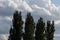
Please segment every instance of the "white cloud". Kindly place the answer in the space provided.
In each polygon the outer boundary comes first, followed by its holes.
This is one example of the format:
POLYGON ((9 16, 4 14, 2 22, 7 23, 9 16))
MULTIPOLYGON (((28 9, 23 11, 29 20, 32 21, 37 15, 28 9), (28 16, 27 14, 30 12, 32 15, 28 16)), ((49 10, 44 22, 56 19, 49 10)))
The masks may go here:
POLYGON ((38 11, 36 12, 40 13, 40 15, 42 14, 45 15, 43 14, 51 16, 52 14, 45 8, 40 7, 36 5, 34 5, 32 6, 33 10, 38 11))
MULTIPOLYGON (((25 11, 29 11, 32 12, 35 18, 40 18, 36 16, 42 16, 43 17, 44 16, 44 18, 46 19, 46 18, 51 20, 60 20, 60 7, 55 6, 55 4, 52 3, 51 0, 0 0, 0 16, 2 16, 2 17, 0 17, 0 24, 2 27, 0 29, 3 30, 2 28, 5 28, 6 29, 7 28, 8 30, 10 27, 6 27, 6 28, 4 26, 6 26, 9 25, 10 26, 10 23, 11 23, 11 19, 10 16, 12 16, 14 12, 16 9, 19 9, 19 10, 24 10, 25 13, 23 15, 25 15, 26 13, 25 11), (4 24, 2 25, 2 24, 4 24), (3 25, 5 25, 3 26, 3 25)), ((59 24, 60 21, 56 21, 55 24, 59 24)), ((6 31, 6 30, 5 30, 6 31)), ((4 31, 3 32, 4 32, 4 31)))
POLYGON ((20 0, 8 0, 9 3, 8 6, 15 8, 15 9, 26 10, 31 12, 32 10, 28 4, 27 3, 27 2, 20 0), (25 9, 23 9, 23 8, 24 8, 25 9))
POLYGON ((54 24, 60 24, 60 20, 58 20, 54 22, 56 23, 54 24))
POLYGON ((60 34, 54 34, 55 37, 60 37, 60 34))
MULTIPOLYGON (((32 13, 33 16, 36 20, 39 19, 40 15, 41 16, 46 20, 55 20, 55 26, 58 26, 56 27, 56 32, 59 33, 60 33, 58 30, 60 30, 60 29, 57 28, 58 27, 60 26, 60 25, 57 24, 60 24, 60 6, 56 6, 54 3, 53 4, 51 0, 0 0, 0 33, 5 35, 0 35, 0 38, 3 40, 7 40, 7 36, 4 34, 9 33, 9 31, 11 24, 12 17, 11 17, 16 9, 23 10, 22 15, 23 13, 23 18, 27 17, 26 16, 26 13, 28 11, 32 13), (26 12, 25 12, 25 11, 26 11, 26 12)), ((60 37, 60 34, 56 34, 54 35, 60 37)), ((24 21, 26 20, 24 19, 23 19, 24 21)))
POLYGON ((9 6, 14 6, 12 7, 16 8, 19 6, 12 0, 8 0, 9 2, 9 6))
POLYGON ((0 40, 8 40, 8 34, 0 34, 0 40))
POLYGON ((32 10, 29 5, 25 2, 24 1, 23 5, 25 8, 27 10, 31 12, 32 12, 32 10))

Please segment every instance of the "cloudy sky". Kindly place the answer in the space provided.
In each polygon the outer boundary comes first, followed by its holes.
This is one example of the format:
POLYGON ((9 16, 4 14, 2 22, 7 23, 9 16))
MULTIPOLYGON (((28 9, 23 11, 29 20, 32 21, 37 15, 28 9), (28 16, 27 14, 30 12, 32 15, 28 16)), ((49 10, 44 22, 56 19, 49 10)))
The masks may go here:
POLYGON ((16 10, 22 11, 23 20, 25 20, 26 14, 27 12, 31 12, 33 17, 34 17, 35 21, 37 21, 35 20, 40 18, 38 17, 43 17, 45 21, 46 20, 54 20, 55 22, 55 35, 54 39, 57 40, 59 40, 60 38, 59 39, 60 35, 60 0, 0 0, 0 40, 7 40, 7 37, 9 33, 9 30, 12 24, 12 18, 13 14, 15 11, 16 10))

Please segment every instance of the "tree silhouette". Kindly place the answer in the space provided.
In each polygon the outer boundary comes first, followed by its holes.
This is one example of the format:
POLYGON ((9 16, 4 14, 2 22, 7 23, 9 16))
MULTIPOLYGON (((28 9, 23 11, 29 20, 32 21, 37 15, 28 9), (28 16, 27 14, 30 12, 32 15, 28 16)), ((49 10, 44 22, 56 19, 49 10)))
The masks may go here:
POLYGON ((46 30, 47 35, 45 36, 47 36, 47 40, 53 40, 54 36, 54 32, 55 30, 54 26, 54 22, 53 20, 51 25, 51 21, 47 21, 47 32, 46 30))
POLYGON ((52 21, 51 28, 51 32, 50 30, 51 35, 50 33, 51 40, 53 40, 54 36, 55 29, 54 26, 54 21, 52 21))
POLYGON ((12 23, 13 21, 13 26, 10 30, 10 35, 8 40, 21 40, 22 30, 23 23, 22 19, 21 12, 16 11, 13 16, 13 20, 12 23))
POLYGON ((31 13, 28 13, 27 16, 25 23, 25 31, 24 36, 24 40, 34 40, 34 35, 33 37, 34 31, 34 29, 35 25, 33 17, 32 18, 31 13))
POLYGON ((43 21, 42 16, 38 21, 36 27, 35 38, 35 40, 45 40, 45 32, 44 34, 45 27, 45 23, 43 21))
POLYGON ((25 29, 24 28, 25 32, 24 33, 22 32, 22 28, 23 28, 23 20, 22 20, 21 11, 19 12, 19 11, 15 11, 15 13, 13 14, 12 27, 10 28, 10 31, 9 31, 10 34, 8 40, 22 40, 22 36, 23 36, 23 40, 53 40, 54 37, 55 28, 54 28, 54 21, 51 22, 51 21, 47 21, 47 27, 45 28, 45 23, 43 22, 43 18, 41 16, 36 25, 36 27, 35 27, 35 23, 34 20, 30 12, 29 13, 27 13, 27 16, 25 21, 25 29), (34 33, 35 33, 35 36, 34 33), (35 28, 36 28, 36 29, 35 28))

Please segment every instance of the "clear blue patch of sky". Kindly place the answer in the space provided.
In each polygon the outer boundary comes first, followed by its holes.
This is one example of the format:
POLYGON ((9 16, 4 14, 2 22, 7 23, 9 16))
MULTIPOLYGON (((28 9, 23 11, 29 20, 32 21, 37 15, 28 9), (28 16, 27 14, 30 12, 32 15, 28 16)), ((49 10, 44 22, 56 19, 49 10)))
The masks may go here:
POLYGON ((56 6, 60 6, 60 0, 51 0, 53 4, 54 3, 56 6))

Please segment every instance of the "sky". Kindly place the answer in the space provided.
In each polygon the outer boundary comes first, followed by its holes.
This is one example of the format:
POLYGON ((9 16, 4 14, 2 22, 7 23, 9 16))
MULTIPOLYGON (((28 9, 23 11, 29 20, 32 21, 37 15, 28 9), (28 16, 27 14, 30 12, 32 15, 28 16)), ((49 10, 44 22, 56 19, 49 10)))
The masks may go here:
POLYGON ((55 31, 54 40, 59 40, 60 38, 59 39, 60 35, 60 0, 0 0, 0 40, 7 40, 8 38, 9 30, 12 25, 12 19, 13 13, 17 10, 22 11, 22 17, 24 22, 26 17, 27 12, 31 12, 32 16, 33 16, 35 21, 38 21, 36 20, 40 18, 38 17, 43 17, 44 21, 48 20, 52 20, 50 21, 54 20, 55 22, 55 31))
POLYGON ((59 6, 60 4, 60 0, 50 0, 57 6, 59 6))

